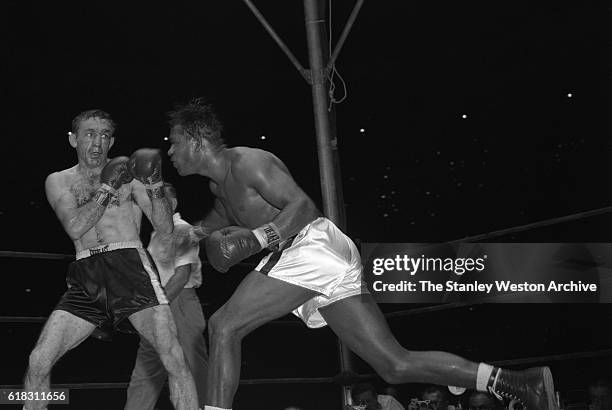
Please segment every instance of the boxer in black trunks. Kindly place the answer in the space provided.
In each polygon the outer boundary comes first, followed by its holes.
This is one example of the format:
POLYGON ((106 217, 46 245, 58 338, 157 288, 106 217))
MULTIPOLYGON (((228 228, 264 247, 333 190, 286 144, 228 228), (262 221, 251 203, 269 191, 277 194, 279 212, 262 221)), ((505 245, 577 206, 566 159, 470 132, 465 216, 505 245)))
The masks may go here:
POLYGON ((197 100, 179 107, 170 113, 170 149, 168 154, 180 175, 198 174, 210 178, 209 187, 216 198, 214 208, 197 228, 205 240, 208 259, 217 270, 225 272, 238 262, 267 248, 272 251, 241 283, 229 300, 209 319, 210 355, 206 410, 230 410, 240 377, 241 340, 250 332, 269 321, 293 312, 310 327, 329 325, 341 341, 373 367, 386 382, 392 384, 416 382, 458 386, 491 392, 499 396, 518 399, 526 410, 557 410, 552 375, 546 366, 521 371, 512 371, 464 359, 451 353, 431 351, 410 351, 400 345, 391 332, 381 312, 370 294, 361 292, 361 263, 355 244, 330 221, 322 217, 313 202, 298 186, 283 163, 271 152, 245 147, 226 148, 221 135, 221 125, 211 106, 197 100))
MULTIPOLYGON (((157 351, 169 375, 171 399, 176 409, 193 410, 198 408, 195 386, 177 339, 175 324, 153 262, 138 240, 142 213, 146 214, 157 232, 169 234, 173 231, 172 213, 168 202, 163 194, 161 172, 161 158, 156 150, 145 149, 137 150, 131 158, 119 157, 109 160, 106 155, 114 142, 115 124, 109 114, 100 110, 90 110, 77 115, 73 121, 69 141, 71 146, 76 149, 78 163, 71 168, 50 174, 45 183, 47 199, 75 246, 77 260, 70 265, 67 279, 68 289, 48 319, 30 356, 24 382, 24 390, 36 392, 48 391, 50 387, 50 373, 53 366, 66 352, 78 345, 96 330, 108 334, 131 324, 157 351)), ((46 401, 28 401, 24 408, 29 410, 46 409, 46 401)))

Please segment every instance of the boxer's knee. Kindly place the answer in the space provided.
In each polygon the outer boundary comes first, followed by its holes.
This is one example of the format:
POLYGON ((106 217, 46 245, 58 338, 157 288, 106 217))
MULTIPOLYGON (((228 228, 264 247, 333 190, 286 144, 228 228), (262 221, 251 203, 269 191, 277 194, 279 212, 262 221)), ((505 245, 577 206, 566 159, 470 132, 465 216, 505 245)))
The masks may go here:
POLYGON ((401 357, 396 357, 385 361, 377 371, 384 381, 389 384, 398 384, 405 383, 411 379, 411 375, 418 372, 423 371, 421 364, 418 360, 415 360, 407 354, 401 357))
POLYGON ((239 330, 240 326, 235 319, 227 316, 220 310, 213 314, 208 323, 208 329, 209 339, 213 344, 226 343, 235 340, 239 340, 241 337, 239 330))
POLYGON ((213 333, 218 323, 217 312, 215 312, 209 317, 206 330, 209 338, 212 338, 213 333))
POLYGON ((163 312, 155 317, 156 324, 151 327, 143 327, 139 330, 141 334, 148 335, 148 342, 152 344, 164 367, 167 372, 173 375, 181 371, 182 368, 186 367, 184 354, 178 339, 173 322, 164 317, 163 312))
POLYGON ((50 372, 54 362, 54 358, 52 352, 47 349, 37 346, 32 351, 29 356, 28 361, 28 375, 32 377, 43 377, 47 376, 50 372))
POLYGON ((187 367, 183 351, 177 339, 173 340, 165 340, 158 345, 158 353, 163 364, 168 373, 174 375, 179 374, 185 371, 187 367))
POLYGON ((397 365, 393 364, 387 366, 380 371, 380 376, 386 383, 391 384, 400 384, 403 382, 405 375, 402 368, 397 365))

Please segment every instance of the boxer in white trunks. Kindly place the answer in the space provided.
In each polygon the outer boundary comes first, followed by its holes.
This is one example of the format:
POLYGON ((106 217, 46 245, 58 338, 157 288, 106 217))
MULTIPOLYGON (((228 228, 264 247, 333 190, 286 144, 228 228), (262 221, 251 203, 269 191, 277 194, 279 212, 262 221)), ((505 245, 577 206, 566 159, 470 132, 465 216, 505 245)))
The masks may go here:
POLYGON ((503 397, 516 397, 527 410, 556 410, 552 376, 547 366, 521 371, 512 371, 481 363, 472 362, 450 353, 431 351, 410 351, 401 346, 391 332, 381 312, 370 294, 362 291, 361 263, 359 253, 351 240, 329 220, 323 217, 307 194, 298 186, 282 161, 270 152, 246 147, 227 148, 221 136, 222 126, 211 106, 197 99, 170 112, 170 158, 181 176, 196 174, 209 178, 209 187, 215 198, 214 207, 200 224, 199 231, 205 242, 208 259, 218 271, 224 272, 246 258, 263 250, 271 252, 239 285, 229 300, 209 320, 210 355, 206 410, 230 409, 239 383, 241 358, 241 339, 258 327, 291 311, 311 327, 329 325, 343 343, 373 367, 386 382, 391 384, 416 382, 458 386, 492 392, 503 397))

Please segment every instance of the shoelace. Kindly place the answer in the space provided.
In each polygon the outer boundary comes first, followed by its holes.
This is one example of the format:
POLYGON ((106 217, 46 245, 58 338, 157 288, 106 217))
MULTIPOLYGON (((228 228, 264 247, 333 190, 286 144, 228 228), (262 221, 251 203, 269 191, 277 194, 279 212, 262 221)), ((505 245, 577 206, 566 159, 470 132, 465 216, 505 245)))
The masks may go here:
POLYGON ((502 372, 501 368, 498 372, 492 385, 487 388, 490 393, 495 396, 498 400, 503 401, 504 397, 505 398, 518 401, 526 410, 530 410, 532 409, 527 409, 526 404, 517 396, 513 394, 507 393, 502 390, 499 392, 494 389, 496 389, 498 380, 502 372))
POLYGON ((526 404, 520 398, 515 395, 507 393, 501 392, 499 393, 495 391, 492 387, 487 388, 491 394, 495 396, 498 400, 503 401, 505 397, 506 398, 511 400, 512 401, 516 401, 522 405, 524 409, 529 410, 531 410, 526 407, 526 404))

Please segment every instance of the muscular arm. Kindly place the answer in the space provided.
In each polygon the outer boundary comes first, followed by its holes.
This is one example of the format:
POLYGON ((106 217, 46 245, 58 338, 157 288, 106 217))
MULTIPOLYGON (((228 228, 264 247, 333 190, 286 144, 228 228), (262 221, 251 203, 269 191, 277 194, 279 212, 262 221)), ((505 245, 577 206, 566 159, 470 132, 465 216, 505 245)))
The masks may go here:
POLYGON ((62 184, 60 175, 56 172, 48 176, 45 182, 45 188, 48 201, 66 231, 72 240, 78 240, 98 222, 104 213, 106 208, 91 200, 79 207, 73 194, 62 184))
POLYGON ((166 284, 165 289, 166 295, 169 301, 174 300, 187 283, 189 279, 191 271, 191 264, 187 264, 176 267, 174 275, 170 278, 166 284))
POLYGON ((154 230, 161 234, 169 234, 173 231, 174 227, 172 219, 172 213, 169 201, 165 198, 152 198, 151 196, 142 183, 134 179, 131 183, 133 188, 132 194, 136 202, 150 221, 154 230))
POLYGON ((193 246, 188 239, 189 233, 193 230, 192 226, 184 224, 177 224, 172 235, 172 244, 170 245, 173 250, 172 258, 175 265, 178 264, 174 269, 174 274, 168 281, 165 287, 166 293, 169 299, 172 300, 177 297, 188 281, 190 277, 192 268, 192 264, 199 260, 199 246, 193 246))
POLYGON ((214 206, 204 219, 195 223, 194 228, 195 233, 198 237, 203 238, 207 237, 212 232, 227 226, 232 225, 228 219, 224 208, 220 200, 215 199, 214 206))
POLYGON ((285 165, 277 158, 269 153, 255 155, 246 159, 239 166, 238 171, 247 183, 260 194, 262 198, 280 211, 278 215, 272 220, 280 232, 282 238, 287 238, 296 234, 306 225, 321 215, 313 202, 294 180, 285 165))

